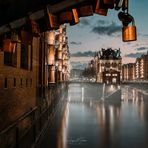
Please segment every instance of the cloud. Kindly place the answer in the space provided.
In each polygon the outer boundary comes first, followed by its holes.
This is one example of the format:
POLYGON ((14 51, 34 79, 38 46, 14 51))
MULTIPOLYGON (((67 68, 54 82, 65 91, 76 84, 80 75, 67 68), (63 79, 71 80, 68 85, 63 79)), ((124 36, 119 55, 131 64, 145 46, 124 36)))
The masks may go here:
POLYGON ((98 21, 99 23, 95 26, 92 28, 92 32, 100 35, 106 35, 111 36, 111 35, 116 33, 121 32, 121 30, 122 26, 117 24, 114 22, 113 22, 110 24, 102 20, 98 21))
POLYGON ((148 37, 148 34, 143 34, 144 37, 148 37))
POLYGON ((145 54, 145 52, 136 52, 138 53, 134 53, 126 54, 124 57, 136 58, 141 57, 141 55, 145 54))
POLYGON ((90 21, 87 19, 83 19, 80 21, 80 25, 87 26, 89 26, 90 25, 90 21))
POLYGON ((81 45, 83 43, 81 42, 77 42, 74 41, 70 42, 70 44, 75 45, 81 45))
POLYGON ((110 23, 107 21, 103 20, 99 20, 95 23, 97 23, 97 25, 104 25, 110 23))
POLYGON ((135 50, 141 51, 142 50, 147 50, 148 48, 148 47, 140 47, 135 50))
POLYGON ((96 52, 88 51, 84 52, 77 52, 70 55, 73 57, 93 57, 94 56, 96 52))

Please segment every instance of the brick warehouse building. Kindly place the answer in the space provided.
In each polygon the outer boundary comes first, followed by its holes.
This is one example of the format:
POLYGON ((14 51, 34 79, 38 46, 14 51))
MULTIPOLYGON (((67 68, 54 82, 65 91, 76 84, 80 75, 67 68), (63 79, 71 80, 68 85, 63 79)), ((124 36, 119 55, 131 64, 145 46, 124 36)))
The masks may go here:
POLYGON ((148 51, 147 53, 136 59, 135 63, 131 63, 125 64, 122 66, 122 80, 125 81, 135 81, 144 80, 148 80, 148 51))
POLYGON ((33 36, 32 41, 33 42, 29 42, 19 39, 15 42, 14 51, 12 52, 7 52, 3 50, 4 46, 4 40, 1 39, 0 54, 0 114, 1 112, 0 125, 1 125, 0 129, 2 129, 15 120, 20 116, 31 109, 37 106, 42 110, 49 107, 52 102, 49 97, 45 99, 42 99, 44 94, 42 94, 45 90, 48 85, 55 83, 67 81, 69 76, 69 68, 68 61, 69 59, 68 40, 66 33, 66 25, 61 25, 59 30, 54 31, 55 35, 55 39, 53 38, 55 43, 56 44, 52 45, 52 39, 47 40, 47 37, 51 38, 52 36, 51 32, 53 31, 42 33, 39 37, 33 36), (49 52, 47 51, 51 51, 51 47, 55 47, 53 48, 54 53, 49 52), (50 67, 53 67, 54 70, 50 70, 50 67), (50 63, 51 58, 53 63, 50 63), (60 41, 58 40, 60 35, 60 41), (8 118, 10 120, 4 120, 8 118))
POLYGON ((121 80, 121 67, 122 59, 120 55, 120 49, 118 50, 114 50, 110 48, 106 49, 102 49, 102 50, 98 52, 97 56, 95 57, 96 76, 97 74, 96 79, 97 83, 98 82, 110 84, 119 84, 121 80))

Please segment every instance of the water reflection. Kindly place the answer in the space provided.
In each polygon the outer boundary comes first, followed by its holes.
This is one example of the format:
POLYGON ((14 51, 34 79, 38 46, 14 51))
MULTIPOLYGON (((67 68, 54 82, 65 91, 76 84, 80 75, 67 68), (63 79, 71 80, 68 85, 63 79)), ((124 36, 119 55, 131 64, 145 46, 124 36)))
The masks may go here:
POLYGON ((117 103, 104 101, 106 102, 100 101, 102 96, 102 85, 90 84, 71 84, 69 87, 69 95, 67 101, 66 107, 63 115, 59 119, 59 126, 54 127, 54 135, 52 132, 48 133, 48 141, 44 139, 40 147, 68 148, 91 148, 89 147, 98 148, 98 147, 105 148, 132 148, 148 148, 148 143, 147 139, 148 135, 148 97, 147 86, 145 89, 141 89, 135 86, 135 87, 126 85, 114 87, 115 86, 106 86, 105 92, 104 96, 111 96, 114 90, 121 89, 121 101, 117 103), (54 138, 55 143, 49 141, 53 141, 54 138), (93 93, 95 89, 96 93, 93 93))
POLYGON ((57 134, 57 148, 67 148, 67 144, 65 143, 67 143, 67 139, 66 139, 68 131, 68 125, 69 111, 69 103, 67 103, 65 109, 64 114, 63 112, 63 117, 62 118, 60 127, 57 134))

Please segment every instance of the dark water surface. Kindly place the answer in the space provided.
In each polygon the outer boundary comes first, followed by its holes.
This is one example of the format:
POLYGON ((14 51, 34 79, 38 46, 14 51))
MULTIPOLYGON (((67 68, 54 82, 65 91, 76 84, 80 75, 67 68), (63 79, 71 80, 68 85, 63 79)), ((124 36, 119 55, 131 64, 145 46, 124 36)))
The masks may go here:
POLYGON ((63 113, 58 112, 55 121, 54 125, 48 129, 40 145, 40 148, 148 148, 148 92, 147 85, 139 87, 132 85, 123 85, 119 87, 109 86, 105 86, 105 90, 103 89, 103 85, 91 84, 85 84, 75 83, 69 85, 69 92, 67 100, 66 106, 63 113), (121 101, 115 102, 107 102, 101 101, 102 95, 104 90, 104 96, 105 100, 109 96, 115 91, 121 89, 121 95, 113 96, 121 99, 121 101))

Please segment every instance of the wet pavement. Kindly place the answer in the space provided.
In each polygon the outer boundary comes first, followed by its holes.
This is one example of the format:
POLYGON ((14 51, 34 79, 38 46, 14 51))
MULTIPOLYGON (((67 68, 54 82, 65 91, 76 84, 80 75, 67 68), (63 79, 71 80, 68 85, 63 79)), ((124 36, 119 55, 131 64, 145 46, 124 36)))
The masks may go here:
POLYGON ((148 148, 148 89, 147 85, 135 85, 129 84, 131 85, 114 86, 112 85, 104 86, 100 84, 93 84, 73 83, 69 85, 68 96, 64 110, 64 112, 58 112, 55 118, 54 124, 48 129, 40 144, 40 148, 102 148, 148 148), (115 99, 115 101, 107 101, 105 100, 115 99), (120 89, 121 93, 115 93, 119 91, 120 89))

